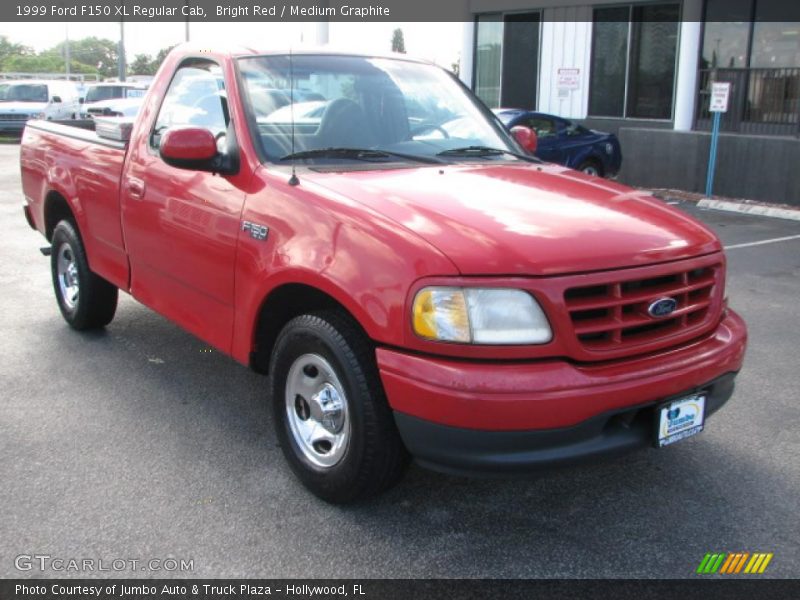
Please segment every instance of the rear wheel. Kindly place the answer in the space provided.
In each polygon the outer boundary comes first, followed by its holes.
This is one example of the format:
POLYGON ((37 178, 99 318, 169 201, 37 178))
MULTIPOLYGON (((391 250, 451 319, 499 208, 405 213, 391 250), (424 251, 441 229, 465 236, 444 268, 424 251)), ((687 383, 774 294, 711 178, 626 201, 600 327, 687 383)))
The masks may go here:
POLYGON ((56 298, 63 317, 72 328, 79 330, 84 330, 104 327, 114 318, 118 299, 118 289, 108 282, 91 271, 88 264, 84 247, 75 227, 70 221, 63 220, 55 227, 52 238, 51 259, 51 270, 56 298))
POLYGON ((578 170, 588 175, 600 177, 604 176, 603 175, 603 169, 595 160, 589 160, 582 163, 578 168, 578 170))
POLYGON ((276 342, 270 372, 271 399, 276 432, 286 458, 295 474, 310 491, 330 503, 346 503, 356 501, 388 489, 402 477, 409 459, 395 426, 391 411, 386 401, 374 359, 374 350, 360 329, 345 315, 335 310, 298 316, 285 326, 276 342))

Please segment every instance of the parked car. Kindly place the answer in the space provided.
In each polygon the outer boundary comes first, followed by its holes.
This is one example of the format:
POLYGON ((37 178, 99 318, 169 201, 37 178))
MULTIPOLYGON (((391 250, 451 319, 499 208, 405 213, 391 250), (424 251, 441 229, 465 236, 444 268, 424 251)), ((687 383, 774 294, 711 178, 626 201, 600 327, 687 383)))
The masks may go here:
POLYGON ((508 128, 519 126, 523 126, 535 131, 537 138, 537 148, 535 155, 545 161, 560 164, 593 175, 604 177, 614 177, 621 167, 622 157, 619 141, 614 134, 601 132, 588 129, 567 119, 548 114, 517 109, 495 109, 495 113, 508 128))
POLYGON ((142 99, 147 89, 147 84, 138 83, 116 82, 105 82, 92 85, 88 87, 82 102, 82 107, 80 113, 81 118, 91 118, 92 113, 97 114, 97 110, 91 110, 94 108, 103 108, 107 105, 99 105, 99 103, 120 99, 142 99))
POLYGON ((93 118, 101 116, 108 117, 133 117, 137 115, 143 102, 143 97, 129 97, 127 98, 118 98, 95 102, 88 107, 83 114, 83 118, 93 118))
POLYGON ((20 133, 30 119, 58 120, 65 119, 74 119, 78 116, 79 106, 79 97, 77 85, 69 81, 47 80, 12 80, 0 83, 0 131, 20 133))
MULTIPOLYGON (((585 177, 527 155, 476 97, 440 67, 406 58, 311 52, 224 52, 184 45, 170 52, 135 119, 96 119, 97 131, 42 121, 29 123, 20 146, 25 218, 46 238, 57 305, 68 325, 80 331, 111 324, 121 289, 223 353, 269 377, 264 384, 278 441, 292 470, 313 493, 330 502, 350 502, 380 492, 400 480, 411 455, 424 466, 449 472, 503 474, 572 463, 648 446, 662 447, 703 431, 709 417, 729 399, 744 357, 747 328, 725 299, 725 256, 719 238, 701 222, 641 191, 585 177), (328 101, 318 123, 298 128, 270 121, 268 101, 257 119, 251 98, 258 93, 239 73, 256 71, 278 90, 293 78, 328 101), (418 100, 412 131, 406 99, 418 100)), ((78 349, 63 360, 81 360, 78 349)))

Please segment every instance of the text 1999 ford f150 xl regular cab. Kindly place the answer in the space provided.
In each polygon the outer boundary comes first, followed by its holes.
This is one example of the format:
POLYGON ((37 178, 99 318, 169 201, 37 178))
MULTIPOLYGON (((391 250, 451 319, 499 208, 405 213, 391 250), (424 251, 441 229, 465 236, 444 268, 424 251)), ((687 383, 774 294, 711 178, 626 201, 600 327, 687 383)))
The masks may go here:
POLYGON ((113 319, 119 288, 236 360, 268 375, 268 394, 277 435, 291 468, 311 491, 330 502, 349 502, 383 490, 399 479, 412 455, 422 465, 450 472, 503 474, 569 463, 650 445, 663 446, 703 430, 706 419, 729 399, 745 352, 746 325, 726 304, 725 259, 718 238, 699 222, 641 192, 528 157, 514 136, 452 76, 438 67, 409 59, 316 52, 263 54, 251 50, 201 51, 185 45, 172 52, 159 71, 129 132, 124 119, 97 119, 97 131, 58 123, 30 122, 23 135, 21 161, 26 217, 50 242, 54 289, 63 318, 77 330, 106 326, 113 319))

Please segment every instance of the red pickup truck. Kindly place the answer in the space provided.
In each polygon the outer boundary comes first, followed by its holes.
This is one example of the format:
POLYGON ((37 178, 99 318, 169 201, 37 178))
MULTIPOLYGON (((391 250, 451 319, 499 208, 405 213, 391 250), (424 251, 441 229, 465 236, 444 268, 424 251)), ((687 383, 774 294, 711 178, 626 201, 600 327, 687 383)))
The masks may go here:
POLYGON ((330 502, 346 503, 382 491, 398 480, 412 456, 422 465, 449 472, 503 474, 575 462, 646 446, 663 446, 702 431, 706 419, 729 399, 745 353, 746 325, 726 304, 725 259, 719 239, 701 223, 642 192, 530 157, 496 117, 450 74, 435 66, 405 58, 326 53, 261 53, 247 49, 216 52, 182 46, 171 53, 159 71, 135 120, 101 119, 88 123, 29 122, 22 141, 21 163, 26 219, 48 239, 55 293, 62 316, 78 331, 110 324, 120 288, 235 360, 269 375, 265 385, 278 438, 294 472, 311 491, 330 502))

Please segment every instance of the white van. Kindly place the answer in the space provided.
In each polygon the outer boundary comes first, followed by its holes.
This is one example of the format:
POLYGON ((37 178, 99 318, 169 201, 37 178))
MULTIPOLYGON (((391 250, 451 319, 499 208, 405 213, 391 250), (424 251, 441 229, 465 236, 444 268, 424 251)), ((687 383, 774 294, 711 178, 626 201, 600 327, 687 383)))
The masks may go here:
POLYGON ((0 131, 22 131, 28 119, 60 120, 77 118, 79 111, 79 93, 76 84, 70 81, 48 80, 11 80, 0 82, 0 131))

